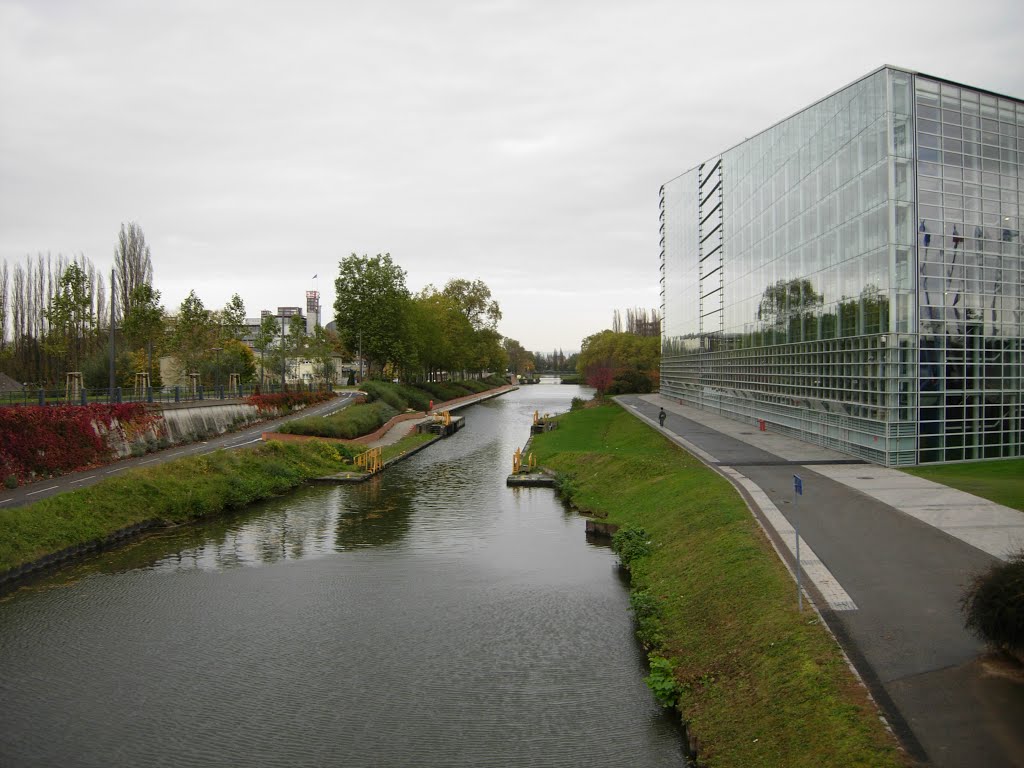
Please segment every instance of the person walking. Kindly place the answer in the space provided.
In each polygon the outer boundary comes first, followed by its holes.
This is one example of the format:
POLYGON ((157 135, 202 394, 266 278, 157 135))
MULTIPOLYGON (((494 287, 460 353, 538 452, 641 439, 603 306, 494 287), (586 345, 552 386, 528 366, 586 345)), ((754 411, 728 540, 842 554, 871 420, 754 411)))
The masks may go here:
POLYGON ((659 411, 658 418, 660 426, 664 428, 665 421, 667 416, 665 409, 662 407, 659 411))

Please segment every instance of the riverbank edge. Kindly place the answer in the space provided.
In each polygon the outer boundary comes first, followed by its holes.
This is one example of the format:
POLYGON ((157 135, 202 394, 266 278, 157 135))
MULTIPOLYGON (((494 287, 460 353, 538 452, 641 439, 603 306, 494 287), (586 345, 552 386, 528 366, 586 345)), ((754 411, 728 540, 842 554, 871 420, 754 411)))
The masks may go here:
MULTIPOLYGON (((835 638, 814 620, 815 614, 798 617, 795 605, 751 584, 722 594, 712 582, 731 581, 734 574, 753 569, 765 572, 788 593, 789 579, 760 527, 751 519, 742 498, 719 475, 652 431, 645 437, 622 421, 590 436, 592 445, 583 440, 569 443, 574 415, 562 414, 558 431, 532 437, 530 442, 546 468, 560 477, 559 492, 577 512, 607 520, 608 534, 618 527, 649 527, 651 553, 629 563, 629 586, 638 628, 651 636, 651 624, 637 615, 638 607, 656 602, 658 642, 644 644, 653 666, 666 658, 674 674, 674 708, 681 717, 688 756, 694 765, 825 765, 909 765, 909 758, 880 718, 878 708, 850 668, 835 638), (814 730, 825 726, 796 716, 792 722, 780 722, 778 713, 805 710, 809 692, 798 678, 815 674, 822 701, 833 711, 827 724, 844 744, 828 754, 814 739, 814 730), (762 656, 782 653, 769 647, 799 646, 791 676, 778 679, 780 660, 765 661, 762 656), (656 442, 680 456, 670 472, 656 461, 644 462, 656 442), (691 494, 678 494, 678 487, 659 492, 658 486, 676 474, 688 473, 695 478, 691 494), (717 503, 745 511, 745 522, 732 510, 726 515, 706 514, 706 508, 717 503), (754 612, 765 615, 772 632, 761 634, 748 622, 754 612), (761 648, 759 652, 745 669, 739 647, 761 648), (806 736, 806 745, 795 743, 788 730, 806 736), (722 716, 723 701, 731 702, 732 711, 722 716), (624 462, 622 474, 616 474, 616 462, 624 462), (642 440, 643 450, 630 452, 642 440), (721 490, 724 483, 735 498, 721 490)), ((633 423, 632 417, 617 404, 607 404, 633 423)))
MULTIPOLYGON (((292 491, 324 473, 325 466, 306 467, 299 456, 299 476, 284 479, 279 475, 275 475, 280 486, 266 491, 251 494, 240 504, 224 502, 207 511, 189 515, 181 520, 161 516, 136 518, 129 524, 111 528, 98 535, 49 551, 0 571, 0 593, 16 588, 21 581, 44 573, 96 552, 123 544, 154 529, 175 527, 203 521, 237 510, 255 502, 292 491)), ((225 452, 219 451, 208 456, 179 458, 154 467, 133 469, 92 486, 61 494, 24 507, 12 508, 9 512, 18 514, 31 513, 32 508, 41 505, 55 509, 54 516, 69 520, 75 503, 86 495, 104 494, 126 481, 143 480, 153 475, 170 479, 177 468, 225 452)), ((267 468, 278 462, 280 457, 270 453, 264 457, 255 456, 258 450, 267 446, 262 445, 252 448, 241 448, 231 452, 260 460, 267 468)), ((278 450, 305 452, 310 460, 320 449, 313 445, 282 447, 278 450)), ((233 480, 230 474, 226 473, 220 478, 219 492, 230 494, 233 480)), ((168 507, 172 506, 181 499, 168 499, 168 507)))
MULTIPOLYGON (((343 444, 362 444, 370 447, 384 437, 392 428, 405 421, 417 419, 425 419, 431 414, 423 411, 411 411, 394 416, 374 431, 354 438, 335 438, 274 432, 262 433, 262 439, 266 441, 299 442, 314 440, 343 444)), ((433 408, 432 413, 456 410, 488 400, 518 389, 518 385, 504 385, 484 392, 471 394, 440 403, 433 408)))
MULTIPOLYGON (((156 528, 171 527, 187 523, 170 522, 160 518, 149 518, 109 531, 105 535, 49 552, 0 572, 0 593, 16 587, 22 580, 35 576, 96 552, 117 546, 156 528)), ((448 401, 435 408, 435 411, 454 410, 488 400, 518 389, 516 385, 508 385, 484 392, 448 401)), ((278 441, 284 443, 343 443, 350 444, 366 442, 375 433, 352 440, 341 440, 301 436, 287 436, 298 439, 278 441)), ((408 458, 440 440, 440 435, 387 460, 384 469, 408 458)), ((413 418, 418 414, 401 414, 377 431, 382 434, 401 421, 413 418)), ((230 507, 223 507, 214 513, 196 518, 189 522, 204 520, 235 509, 230 507)), ((313 474, 290 486, 290 491, 306 483, 315 481, 318 475, 313 474)), ((116 480, 123 480, 142 470, 131 470, 116 480)), ((56 499, 77 493, 77 490, 51 498, 56 499)), ((251 503, 270 496, 255 497, 246 503, 251 503)), ((97 484, 95 488, 114 481, 108 480, 97 484)), ((158 467, 143 471, 159 471, 158 467)), ((362 479, 367 480, 375 475, 368 475, 362 479)), ((17 509, 30 509, 33 505, 17 509)), ((173 461, 166 464, 178 463, 173 461)))

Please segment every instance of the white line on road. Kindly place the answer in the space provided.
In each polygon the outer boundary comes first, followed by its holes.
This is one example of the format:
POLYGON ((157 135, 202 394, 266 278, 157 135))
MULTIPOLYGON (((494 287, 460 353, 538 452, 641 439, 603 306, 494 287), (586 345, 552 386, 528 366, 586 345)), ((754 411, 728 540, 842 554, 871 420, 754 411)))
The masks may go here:
MULTIPOLYGON (((833 611, 857 611, 857 606, 835 577, 801 537, 800 547, 801 551, 800 564, 805 574, 812 580, 833 611)), ((719 467, 723 473, 733 478, 746 489, 791 554, 795 557, 795 531, 793 527, 763 490, 752 481, 731 467, 719 467)))
POLYGON ((26 492, 26 496, 34 495, 48 491, 53 490, 60 486, 52 486, 27 493, 26 492))
POLYGON ((93 479, 98 476, 96 475, 91 475, 93 476, 89 476, 71 481, 72 484, 76 483, 80 483, 85 481, 88 480, 93 479))
POLYGON ((4 499, 0 500, 0 504, 3 504, 13 500, 11 499, 13 498, 6 498, 8 499, 4 499))
POLYGON ((161 459, 156 458, 152 458, 152 459, 145 460, 140 462, 140 464, 146 464, 156 462, 160 460, 161 459))
POLYGON ((120 471, 126 468, 127 467, 120 467, 112 469, 106 471, 105 474, 109 474, 120 471))

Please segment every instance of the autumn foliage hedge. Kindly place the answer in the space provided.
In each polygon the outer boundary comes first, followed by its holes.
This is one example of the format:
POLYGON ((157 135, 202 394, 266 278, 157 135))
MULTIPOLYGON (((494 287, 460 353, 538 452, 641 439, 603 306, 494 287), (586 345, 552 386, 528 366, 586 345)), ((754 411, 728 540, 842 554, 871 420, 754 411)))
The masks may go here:
POLYGON ((72 471, 114 459, 114 452, 107 438, 108 433, 116 430, 128 438, 153 424, 158 418, 140 403, 82 405, 0 407, 0 482, 13 476, 22 481, 33 476, 42 477, 72 471))
POLYGON ((302 407, 318 404, 334 397, 334 393, 329 391, 317 391, 313 392, 297 391, 288 391, 277 393, 252 395, 246 398, 246 402, 256 406, 260 412, 275 411, 289 411, 302 407))

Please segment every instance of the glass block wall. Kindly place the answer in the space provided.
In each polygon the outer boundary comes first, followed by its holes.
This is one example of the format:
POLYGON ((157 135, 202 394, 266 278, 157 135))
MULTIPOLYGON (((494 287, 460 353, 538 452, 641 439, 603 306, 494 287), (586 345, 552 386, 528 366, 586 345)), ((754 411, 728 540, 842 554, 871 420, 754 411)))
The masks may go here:
MULTIPOLYGON (((1021 287, 1016 123, 1021 103, 977 94, 977 102, 965 100, 966 90, 893 68, 883 68, 663 185, 661 198, 663 333, 662 394, 742 420, 766 420, 773 429, 886 465, 1021 454, 1021 287), (953 127, 965 131, 966 110, 947 123, 941 102, 955 92, 959 111, 991 99, 997 115, 1013 118, 978 127, 979 138, 996 139, 998 183, 986 186, 980 167, 975 208, 968 201, 965 177, 957 188, 948 186, 958 168, 966 175, 968 153, 953 127), (946 283, 969 270, 963 228, 977 217, 981 240, 999 248, 999 275, 988 278, 988 251, 976 248, 974 292, 954 300, 946 283), (973 312, 999 310, 998 332, 949 328, 959 314, 966 323, 968 301, 973 312), (985 222, 994 204, 1004 225, 985 236, 985 222)), ((978 140, 979 164, 994 147, 978 140)))

